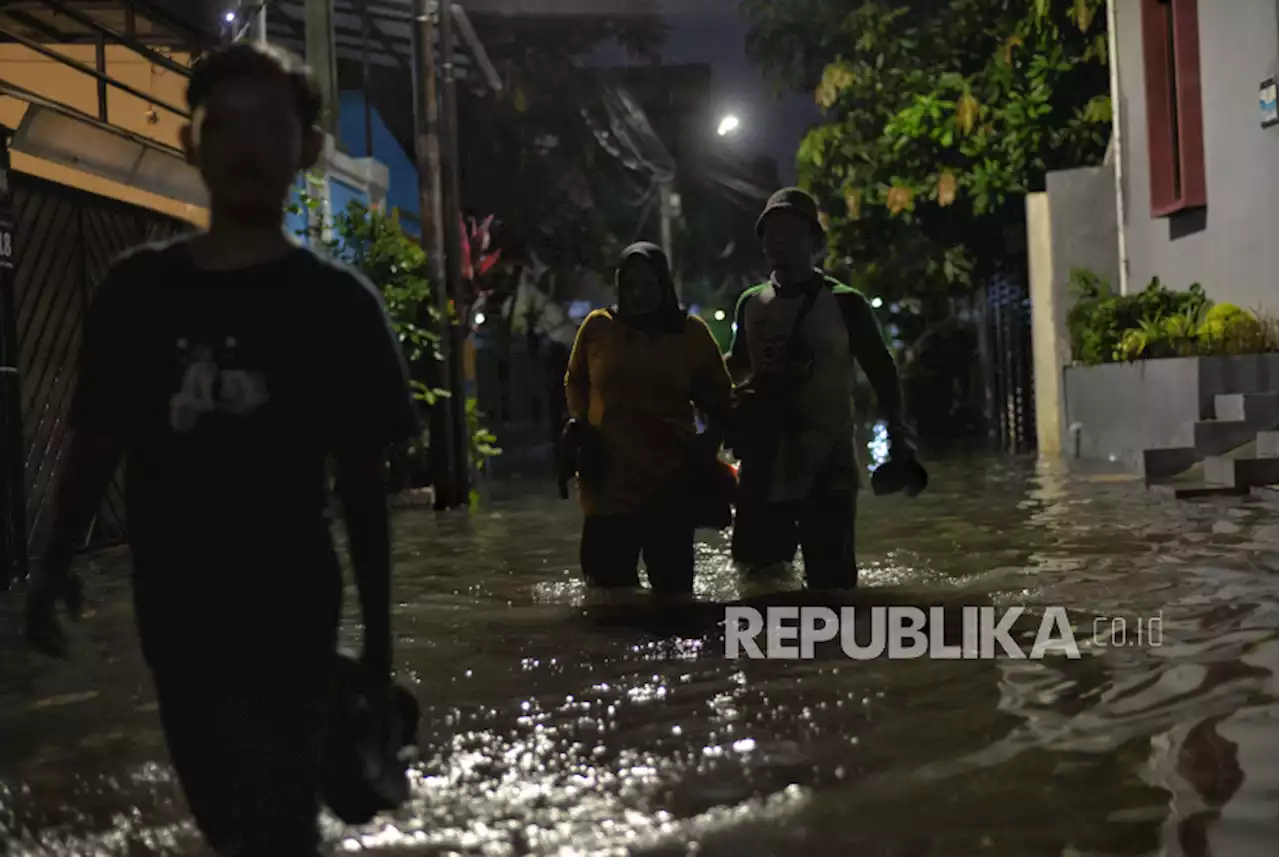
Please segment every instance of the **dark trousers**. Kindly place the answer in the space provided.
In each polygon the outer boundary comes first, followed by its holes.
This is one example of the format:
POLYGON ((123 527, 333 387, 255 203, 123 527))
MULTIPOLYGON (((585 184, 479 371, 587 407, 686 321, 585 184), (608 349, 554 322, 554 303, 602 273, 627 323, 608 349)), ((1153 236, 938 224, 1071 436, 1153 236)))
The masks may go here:
POLYGON ((740 504, 735 513, 732 549, 734 559, 747 565, 762 565, 793 561, 798 547, 804 559, 806 582, 810 589, 843 589, 857 586, 855 543, 856 491, 819 489, 800 501, 782 503, 740 504))
POLYGON ((154 674, 159 711, 173 766, 199 830, 214 850, 239 857, 317 857, 319 844, 320 781, 332 682, 322 678, 283 686, 262 682, 248 688, 202 683, 200 674, 154 674))
POLYGON ((693 592, 694 574, 694 528, 684 517, 660 511, 645 511, 630 514, 590 515, 585 518, 580 549, 581 568, 588 585, 603 588, 624 588, 640 586, 638 570, 639 561, 643 559, 650 586, 656 593, 667 595, 687 594, 693 592))

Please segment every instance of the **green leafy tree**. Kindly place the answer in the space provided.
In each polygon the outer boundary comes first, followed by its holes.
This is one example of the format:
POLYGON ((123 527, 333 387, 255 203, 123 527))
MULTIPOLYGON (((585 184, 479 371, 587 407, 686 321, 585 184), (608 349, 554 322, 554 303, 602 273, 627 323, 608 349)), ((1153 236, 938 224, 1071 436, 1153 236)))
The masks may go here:
POLYGON ((819 197, 829 218, 832 264, 860 268, 864 285, 887 297, 926 290, 962 295, 990 275, 1011 269, 1021 273, 1025 251, 1023 195, 1042 188, 1046 171, 1100 162, 1105 150, 1111 123, 1104 0, 799 0, 787 3, 745 0, 741 6, 751 25, 747 50, 778 86, 813 91, 825 118, 805 136, 796 157, 800 182, 819 197))
MULTIPOLYGON (((330 217, 327 224, 314 216, 320 205, 316 198, 303 194, 295 210, 313 212, 310 238, 366 276, 382 295, 392 327, 400 342, 411 376, 410 384, 416 399, 429 406, 450 395, 448 390, 437 386, 443 359, 444 319, 435 304, 435 287, 429 276, 429 259, 423 248, 403 231, 396 215, 373 210, 358 201, 352 201, 344 211, 330 217)), ((465 402, 472 459, 478 469, 489 458, 501 453, 491 432, 483 426, 473 398, 465 402)), ((424 436, 406 450, 410 459, 419 459, 430 439, 424 436)))
MULTIPOLYGON (((657 0, 634 0, 624 14, 550 15, 477 14, 472 15, 505 86, 499 95, 459 100, 464 203, 471 210, 493 212, 516 243, 534 248, 543 260, 558 267, 576 264, 603 266, 611 261, 603 249, 612 237, 602 215, 602 190, 596 174, 615 169, 600 147, 582 113, 600 100, 595 81, 583 70, 583 60, 603 45, 615 42, 634 58, 656 62, 667 31, 657 0)), ((603 197, 616 190, 606 182, 603 197)))

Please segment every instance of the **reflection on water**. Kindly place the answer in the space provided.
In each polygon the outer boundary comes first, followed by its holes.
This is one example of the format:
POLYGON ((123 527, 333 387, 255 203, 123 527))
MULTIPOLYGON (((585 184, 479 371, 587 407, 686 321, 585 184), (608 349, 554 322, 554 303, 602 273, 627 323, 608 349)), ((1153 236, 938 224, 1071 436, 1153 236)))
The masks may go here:
MULTIPOLYGON (((726 661, 710 603, 799 586, 795 574, 745 585, 731 566, 725 537, 711 535, 699 547, 699 604, 661 615, 641 600, 630 608, 587 601, 575 571, 579 514, 549 486, 495 485, 495 499, 469 517, 411 510, 397 518, 399 662, 424 704, 424 748, 412 806, 363 830, 325 826, 335 853, 506 855, 793 855, 801 853, 903 855, 1228 855, 1262 853, 1276 841, 1277 512, 1274 502, 1233 500, 1178 504, 1148 496, 1135 481, 1026 463, 968 458, 940 464, 921 498, 865 498, 860 509, 860 560, 868 593, 908 603, 1064 605, 1077 617, 1162 618, 1163 645, 1089 646, 1080 660, 851 662, 829 654, 804 663, 726 661)), ((120 557, 103 556, 96 614, 78 632, 76 662, 58 667, 26 658, 14 644, 16 607, 0 605, 0 736, 0 837, 15 855, 200 854, 166 761, 145 672, 138 663, 120 557)))

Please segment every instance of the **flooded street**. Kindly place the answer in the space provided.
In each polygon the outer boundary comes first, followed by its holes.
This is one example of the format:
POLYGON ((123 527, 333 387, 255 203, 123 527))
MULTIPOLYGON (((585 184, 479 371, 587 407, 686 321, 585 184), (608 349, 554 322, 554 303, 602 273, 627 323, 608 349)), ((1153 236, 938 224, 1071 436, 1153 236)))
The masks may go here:
MULTIPOLYGON (((1138 481, 1002 459, 964 458, 936 464, 924 496, 861 499, 858 545, 864 598, 891 598, 900 603, 1065 605, 1090 629, 1092 617, 1121 617, 1131 624, 1160 616, 1162 639, 1086 648, 1080 660, 852 661, 836 655, 800 662, 726 660, 715 607, 686 607, 667 615, 586 605, 576 566, 579 511, 550 485, 502 484, 472 516, 405 510, 396 519, 398 666, 423 703, 423 752, 412 806, 365 831, 326 827, 335 853, 506 855, 957 855, 1270 855, 1277 837, 1277 510, 1274 500, 1240 499, 1175 503, 1146 493, 1138 481)), ((65 666, 26 656, 18 645, 16 599, 0 603, 0 842, 11 855, 201 855, 172 778, 132 629, 122 554, 95 557, 95 615, 74 631, 75 661, 65 666)), ((728 559, 728 537, 709 533, 700 544, 699 599, 724 602, 751 594, 728 559)), ((349 639, 357 641, 355 592, 348 595, 349 639)))

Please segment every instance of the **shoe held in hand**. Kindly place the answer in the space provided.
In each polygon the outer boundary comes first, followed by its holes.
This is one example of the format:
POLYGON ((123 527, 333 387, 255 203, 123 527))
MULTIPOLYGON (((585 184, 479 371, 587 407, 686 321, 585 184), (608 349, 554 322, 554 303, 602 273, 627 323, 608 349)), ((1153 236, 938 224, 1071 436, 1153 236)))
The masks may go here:
POLYGON ((873 492, 876 496, 882 496, 902 491, 909 497, 917 497, 928 485, 928 474, 924 467, 915 458, 899 459, 891 459, 873 470, 871 480, 873 492))
POLYGON ((410 799, 409 776, 410 761, 416 750, 420 710, 415 696, 406 688, 369 673, 361 662, 339 653, 336 692, 330 717, 330 731, 326 753, 322 797, 326 806, 345 823, 355 825, 369 823, 378 813, 396 810, 410 799))

